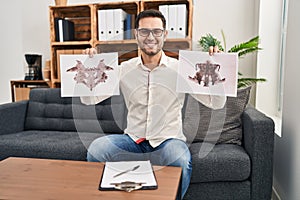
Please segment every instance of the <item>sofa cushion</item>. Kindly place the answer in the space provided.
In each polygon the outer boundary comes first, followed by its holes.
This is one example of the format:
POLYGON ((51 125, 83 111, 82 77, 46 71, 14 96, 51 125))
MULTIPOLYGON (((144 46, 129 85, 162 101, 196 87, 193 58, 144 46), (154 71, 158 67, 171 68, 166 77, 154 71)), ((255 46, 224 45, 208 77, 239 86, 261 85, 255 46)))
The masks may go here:
POLYGON ((191 183, 209 182, 220 181, 241 181, 246 180, 250 176, 251 168, 250 158, 243 148, 243 147, 238 145, 232 144, 220 144, 216 145, 209 143, 205 143, 200 142, 196 143, 192 143, 190 146, 190 150, 192 155, 192 163, 193 167, 192 174, 191 183))
MULTIPOLYGON (((204 183, 190 184, 187 192, 185 196, 184 195, 184 200, 250 200, 255 198, 251 198, 251 183, 248 179, 247 181, 229 182, 223 182, 223 181, 211 183, 204 183)), ((271 198, 268 199, 271 200, 271 198)), ((269 198, 264 198, 267 199, 269 198)), ((263 199, 258 199, 261 200, 263 199)))
POLYGON ((237 97, 228 97, 225 106, 221 109, 214 110, 207 107, 197 101, 191 96, 187 95, 185 106, 185 110, 183 120, 183 130, 187 137, 189 142, 200 142, 223 143, 237 144, 240 145, 242 140, 242 131, 241 116, 245 108, 248 103, 250 94, 251 87, 245 87, 247 88, 238 89, 237 93, 237 97))
POLYGON ((24 131, 12 134, 1 135, 0 146, 1 152, 0 160, 4 159, 11 156, 29 157, 38 158, 60 159, 75 160, 86 160, 87 149, 91 142, 95 139, 104 135, 105 134, 93 133, 75 132, 43 131, 24 131))
POLYGON ((73 97, 66 97, 62 98, 60 94, 60 88, 40 88, 31 90, 27 114, 25 122, 25 129, 30 130, 76 131, 104 133, 108 132, 111 133, 123 133, 126 123, 126 110, 122 96, 114 96, 96 105, 86 105, 82 104, 79 97, 71 98, 73 97))

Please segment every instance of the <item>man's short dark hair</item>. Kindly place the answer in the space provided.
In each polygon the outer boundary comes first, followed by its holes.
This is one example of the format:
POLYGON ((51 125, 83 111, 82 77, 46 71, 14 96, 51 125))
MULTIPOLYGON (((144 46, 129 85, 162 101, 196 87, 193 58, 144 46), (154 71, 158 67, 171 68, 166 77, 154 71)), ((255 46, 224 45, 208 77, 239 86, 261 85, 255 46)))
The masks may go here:
POLYGON ((166 26, 166 20, 163 14, 158 10, 152 9, 148 9, 150 10, 145 10, 139 13, 137 16, 135 23, 135 27, 136 29, 139 28, 139 23, 140 19, 150 17, 156 17, 161 19, 163 24, 163 27, 165 30, 166 26))

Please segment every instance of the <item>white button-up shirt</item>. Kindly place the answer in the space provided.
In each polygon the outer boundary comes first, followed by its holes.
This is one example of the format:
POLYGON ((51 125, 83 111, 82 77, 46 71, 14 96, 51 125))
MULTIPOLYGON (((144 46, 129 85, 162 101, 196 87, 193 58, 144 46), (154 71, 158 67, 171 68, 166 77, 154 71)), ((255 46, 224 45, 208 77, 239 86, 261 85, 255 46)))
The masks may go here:
MULTIPOLYGON (((119 70, 120 82, 120 89, 124 96, 125 102, 128 109, 127 123, 127 127, 124 132, 130 136, 135 142, 141 138, 148 140, 152 147, 156 147, 168 138, 177 138, 186 141, 182 128, 182 115, 181 111, 184 103, 184 99, 185 94, 176 92, 177 73, 178 65, 178 60, 167 56, 163 52, 159 66, 158 66, 152 70, 144 66, 140 56, 121 63, 119 70)), ((208 107, 215 109, 222 108, 226 101, 226 96, 196 95, 192 95, 193 97, 208 107)), ((86 104, 96 104, 108 97, 81 97, 81 101, 86 104)))

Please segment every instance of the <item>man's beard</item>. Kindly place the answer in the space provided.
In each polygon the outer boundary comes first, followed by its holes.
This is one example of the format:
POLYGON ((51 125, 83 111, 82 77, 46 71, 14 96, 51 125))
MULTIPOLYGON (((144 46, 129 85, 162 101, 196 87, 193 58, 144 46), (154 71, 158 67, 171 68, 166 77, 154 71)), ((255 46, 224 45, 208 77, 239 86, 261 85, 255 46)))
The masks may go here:
POLYGON ((149 56, 153 56, 159 53, 161 49, 157 49, 156 51, 147 51, 147 49, 145 48, 141 48, 142 52, 143 52, 147 55, 149 56))
POLYGON ((151 49, 149 48, 150 50, 147 50, 146 45, 147 47, 147 44, 141 43, 139 44, 141 51, 145 53, 146 55, 150 56, 154 56, 158 54, 162 49, 161 46, 162 47, 164 43, 163 42, 160 44, 158 44, 156 45, 161 47, 159 48, 158 47, 155 51, 151 51, 151 49))

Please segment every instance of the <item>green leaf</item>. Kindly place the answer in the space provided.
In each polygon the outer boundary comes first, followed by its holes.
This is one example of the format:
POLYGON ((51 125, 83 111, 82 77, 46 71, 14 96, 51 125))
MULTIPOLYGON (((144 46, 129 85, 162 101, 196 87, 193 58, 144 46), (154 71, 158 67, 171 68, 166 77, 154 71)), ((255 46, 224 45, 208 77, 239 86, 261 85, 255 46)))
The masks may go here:
POLYGON ((223 46, 222 48, 221 42, 214 37, 210 34, 205 35, 207 36, 202 36, 199 41, 199 43, 202 48, 202 50, 207 52, 209 51, 209 47, 211 46, 215 47, 213 46, 218 46, 219 50, 224 51, 223 46))
POLYGON ((267 80, 263 78, 239 78, 238 81, 238 88, 246 87, 257 83, 258 82, 264 82, 267 80))
POLYGON ((241 57, 249 53, 251 53, 262 49, 259 46, 258 48, 259 42, 259 36, 255 36, 257 37, 252 38, 248 41, 235 45, 227 52, 234 52, 238 53, 238 56, 241 57))
POLYGON ((257 47, 253 47, 243 50, 239 51, 238 56, 241 57, 247 54, 255 52, 259 50, 261 50, 261 48, 257 47))

